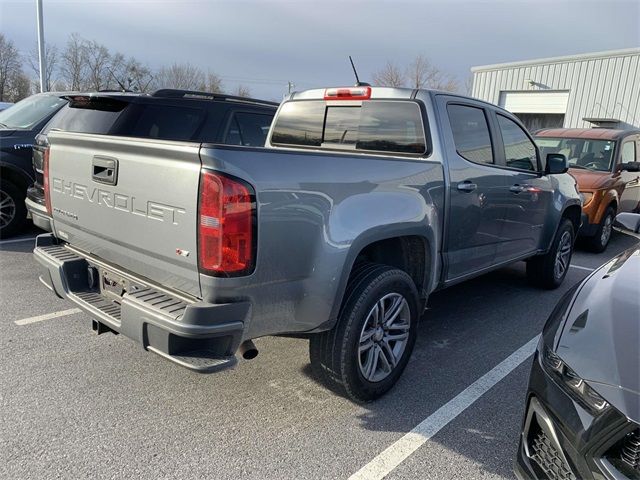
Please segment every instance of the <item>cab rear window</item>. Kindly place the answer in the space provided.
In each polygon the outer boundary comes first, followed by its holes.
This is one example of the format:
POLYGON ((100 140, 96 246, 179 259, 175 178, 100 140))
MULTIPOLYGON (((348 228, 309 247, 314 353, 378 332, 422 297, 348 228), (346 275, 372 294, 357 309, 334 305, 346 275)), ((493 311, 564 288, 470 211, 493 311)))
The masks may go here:
POLYGON ((422 154, 426 152, 426 141, 420 108, 417 103, 405 101, 366 101, 359 105, 328 105, 323 101, 294 101, 283 105, 274 126, 271 140, 271 144, 295 146, 408 154, 422 154))

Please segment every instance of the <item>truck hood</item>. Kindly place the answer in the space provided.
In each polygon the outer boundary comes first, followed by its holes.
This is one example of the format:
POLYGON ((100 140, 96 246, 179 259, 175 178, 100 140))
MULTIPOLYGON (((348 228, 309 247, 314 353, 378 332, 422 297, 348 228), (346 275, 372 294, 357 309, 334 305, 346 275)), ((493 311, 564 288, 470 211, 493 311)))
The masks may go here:
POLYGON ((624 414, 635 421, 640 421, 640 281, 640 244, 622 253, 593 273, 579 292, 563 327, 556 352, 579 376, 587 381, 604 398, 624 414))
POLYGON ((13 129, 0 129, 0 138, 3 138, 12 136, 17 130, 13 129))
POLYGON ((597 172, 574 168, 570 168, 569 172, 576 180, 579 190, 586 189, 586 190, 603 188, 609 183, 613 183, 612 174, 609 172, 597 172))

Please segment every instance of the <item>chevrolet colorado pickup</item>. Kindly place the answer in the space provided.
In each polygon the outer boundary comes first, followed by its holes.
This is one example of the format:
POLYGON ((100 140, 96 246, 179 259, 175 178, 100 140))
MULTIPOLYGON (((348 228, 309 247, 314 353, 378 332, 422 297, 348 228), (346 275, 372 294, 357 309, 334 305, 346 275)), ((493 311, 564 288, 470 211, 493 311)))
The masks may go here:
POLYGON ((553 153, 543 160, 531 136, 513 115, 491 104, 458 95, 433 91, 360 86, 309 90, 291 94, 280 106, 263 147, 232 146, 192 141, 173 141, 51 131, 43 165, 46 205, 52 216, 52 234, 38 236, 34 255, 43 268, 42 282, 59 296, 67 298, 93 317, 94 330, 121 333, 168 360, 198 371, 211 371, 234 365, 236 352, 249 359, 257 353, 251 340, 265 335, 291 335, 309 337, 311 366, 320 379, 357 401, 371 401, 391 389, 407 364, 416 339, 417 324, 431 292, 514 262, 526 260, 528 278, 543 287, 556 288, 566 276, 581 218, 581 201, 563 155, 553 153))

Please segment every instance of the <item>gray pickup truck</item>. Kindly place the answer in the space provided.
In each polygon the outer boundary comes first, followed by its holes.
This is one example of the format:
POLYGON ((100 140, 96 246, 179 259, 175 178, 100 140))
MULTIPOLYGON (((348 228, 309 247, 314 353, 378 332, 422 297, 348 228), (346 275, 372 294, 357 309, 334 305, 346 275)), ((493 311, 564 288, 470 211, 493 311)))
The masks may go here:
POLYGON ((581 201, 573 178, 566 173, 566 158, 555 153, 542 160, 532 138, 513 115, 493 105, 462 96, 433 91, 360 86, 311 90, 292 94, 281 104, 268 135, 266 148, 49 131, 49 146, 43 158, 46 205, 51 213, 53 233, 37 237, 35 256, 44 269, 41 281, 59 296, 69 299, 92 317, 95 331, 121 333, 167 359, 196 371, 213 371, 234 365, 237 352, 247 359, 258 354, 251 339, 273 334, 309 337, 311 366, 321 380, 359 402, 375 399, 390 389, 404 370, 416 340, 417 323, 432 292, 517 261, 527 260, 527 276, 543 288, 556 288, 566 276, 581 218, 581 201))

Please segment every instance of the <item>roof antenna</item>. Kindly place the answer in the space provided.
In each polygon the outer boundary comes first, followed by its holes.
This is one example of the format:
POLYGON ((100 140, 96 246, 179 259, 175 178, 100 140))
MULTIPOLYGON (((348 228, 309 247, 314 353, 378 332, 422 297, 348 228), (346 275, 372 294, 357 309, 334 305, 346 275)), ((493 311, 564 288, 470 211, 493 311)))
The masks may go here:
POLYGON ((127 92, 129 91, 125 86, 116 76, 112 70, 108 65, 107 68, 109 72, 113 78, 118 84, 122 90, 122 92, 127 92))
POLYGON ((355 86, 357 87, 366 86, 370 86, 370 84, 364 82, 360 82, 354 63, 352 58, 349 54, 349 58, 354 74, 356 79, 356 83, 355 86))

